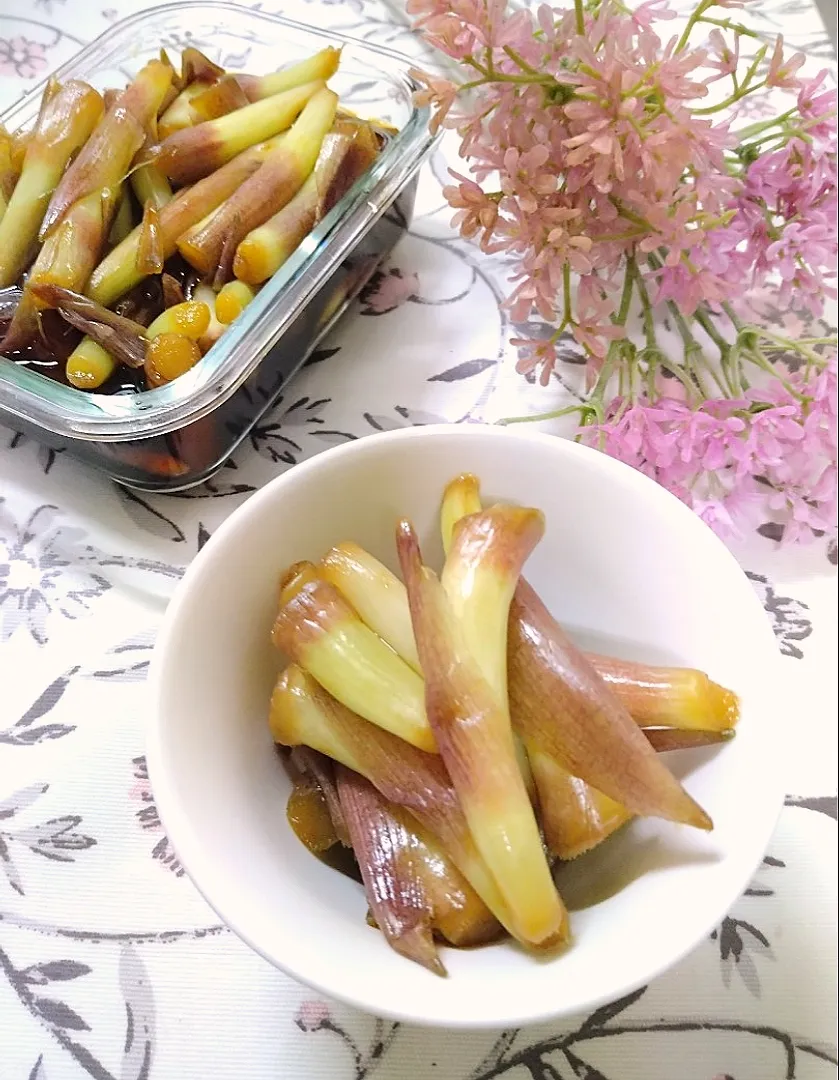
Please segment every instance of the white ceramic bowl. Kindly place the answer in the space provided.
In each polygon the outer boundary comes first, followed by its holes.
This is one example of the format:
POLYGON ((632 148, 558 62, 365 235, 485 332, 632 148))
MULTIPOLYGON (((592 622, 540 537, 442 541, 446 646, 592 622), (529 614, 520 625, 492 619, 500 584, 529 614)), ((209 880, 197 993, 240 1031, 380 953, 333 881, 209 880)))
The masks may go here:
POLYGON ((453 1027, 508 1026, 581 1012, 633 990, 665 970, 699 944, 743 892, 768 843, 782 801, 777 760, 779 709, 773 683, 779 652, 756 594, 728 550, 690 510, 647 478, 598 452, 542 434, 482 426, 439 426, 397 430, 333 448, 277 477, 234 512, 191 564, 168 610, 152 663, 153 706, 148 729, 148 762, 153 791, 166 830, 193 882, 226 923, 266 959, 301 981, 374 1014, 413 1022, 453 1027), (273 748, 265 717, 279 662, 269 642, 279 573, 294 560, 319 557, 332 543, 352 538, 397 570, 393 540, 394 523, 405 514, 416 523, 427 563, 440 564, 437 515, 443 485, 463 470, 478 474, 485 496, 537 506, 546 513, 547 534, 527 564, 526 575, 561 622, 587 643, 629 658, 694 665, 741 694, 743 713, 736 740, 720 748, 671 756, 671 764, 716 823, 710 835, 651 819, 633 824, 592 855, 563 869, 563 891, 578 909, 572 912, 574 944, 563 956, 539 962, 507 942, 471 951, 444 950, 449 979, 440 979, 397 955, 365 921, 366 903, 360 886, 320 863, 297 840, 284 819, 289 783, 273 748))

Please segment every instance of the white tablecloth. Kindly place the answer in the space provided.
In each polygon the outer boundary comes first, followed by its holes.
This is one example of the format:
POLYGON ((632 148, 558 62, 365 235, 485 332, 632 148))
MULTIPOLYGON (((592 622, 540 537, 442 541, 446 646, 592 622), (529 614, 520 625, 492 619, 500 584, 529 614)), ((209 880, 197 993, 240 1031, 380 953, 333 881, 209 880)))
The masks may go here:
MULTIPOLYGON (((446 166, 442 154, 424 172, 412 234, 278 406, 210 485, 175 496, 139 496, 7 429, 0 428, 0 1080, 187 1080, 323 1080, 491 1080, 826 1080, 836 1073, 837 763, 835 542, 779 551, 769 525, 736 549, 774 625, 788 679, 787 802, 762 867, 749 890, 714 934, 678 967, 636 995, 577 1020, 515 1032, 447 1035, 385 1023, 322 999, 273 970, 221 926, 185 877, 159 825, 144 760, 145 676, 151 642, 182 569, 223 519, 257 487, 311 453, 377 430, 438 420, 475 421, 552 407, 565 391, 557 380, 544 390, 517 377, 505 341, 511 330, 499 308, 506 270, 452 236, 438 186, 446 166)), ((0 99, 5 104, 117 19, 146 5, 140 0, 102 0, 113 8, 66 0, 0 0, 0 99)), ((284 12, 412 52, 419 47, 398 14, 375 0, 298 3, 284 12)), ((817 13, 806 0, 765 0, 752 17, 767 36, 781 30, 820 67, 832 59, 817 13)))

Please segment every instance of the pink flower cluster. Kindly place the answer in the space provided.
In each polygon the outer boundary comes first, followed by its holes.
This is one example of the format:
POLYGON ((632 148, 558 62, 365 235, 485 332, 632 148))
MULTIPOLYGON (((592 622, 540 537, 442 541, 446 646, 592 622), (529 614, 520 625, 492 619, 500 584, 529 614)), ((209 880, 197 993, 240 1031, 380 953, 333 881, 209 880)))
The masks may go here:
POLYGON ((759 335, 745 350, 733 345, 744 330, 737 317, 738 299, 776 285, 778 305, 821 314, 826 297, 836 295, 837 229, 836 92, 827 87, 827 74, 802 78, 803 56, 786 54, 781 37, 771 50, 743 25, 712 9, 742 7, 740 0, 699 0, 682 34, 659 35, 658 29, 674 17, 665 0, 647 0, 632 12, 619 0, 573 0, 573 7, 510 11, 505 0, 408 0, 408 9, 433 46, 461 65, 461 81, 415 73, 424 86, 417 99, 433 108, 433 122, 457 131, 465 166, 444 190, 460 233, 490 252, 503 252, 517 264, 506 305, 514 322, 524 322, 534 314, 556 329, 552 335, 515 339, 519 370, 549 382, 561 334, 571 332, 588 357, 589 404, 606 421, 581 435, 656 477, 723 531, 758 497, 786 522, 788 537, 834 527, 836 456, 835 419, 835 361, 803 345, 811 376, 797 389, 763 352, 759 335), (683 360, 664 357, 655 337, 656 317, 666 309, 683 340, 683 360), (751 95, 772 89, 796 95, 791 109, 747 125, 745 115, 766 117, 751 95), (629 315, 641 311, 647 348, 639 349, 627 340, 629 315), (676 375, 684 398, 662 397, 662 367, 676 375), (608 399, 615 378, 624 388, 646 386, 648 396, 608 399), (697 324, 714 343, 714 354, 708 358, 693 331, 697 324), (761 390, 742 390, 753 382, 753 364, 770 376, 761 390), (724 396, 710 398, 715 383, 724 396))
POLYGON ((584 428, 584 440, 652 477, 692 507, 714 529, 723 534, 740 534, 739 524, 752 518, 758 507, 768 505, 775 521, 784 526, 784 540, 790 542, 835 529, 837 504, 837 364, 835 355, 823 370, 809 375, 795 374, 784 385, 776 379, 738 399, 709 399, 696 409, 675 398, 662 397, 655 402, 612 400, 604 423, 584 428))
MULTIPOLYGON (((778 265, 787 289, 800 289, 816 307, 830 291, 836 252, 835 135, 836 93, 824 89, 825 74, 804 83, 796 75, 804 57, 785 58, 780 38, 762 84, 798 92, 798 115, 807 139, 761 153, 743 169, 729 115, 718 117, 707 101, 710 85, 737 72, 741 38, 731 41, 715 28, 702 48, 673 37, 663 43, 653 25, 674 15, 662 0, 650 0, 632 13, 606 2, 579 12, 540 6, 536 12, 507 12, 505 0, 409 0, 408 8, 435 46, 466 66, 473 96, 460 111, 454 108, 459 86, 448 80, 428 77, 421 99, 436 106, 436 120, 461 134, 461 155, 471 162, 471 177, 454 173, 457 183, 444 190, 462 235, 476 238, 486 251, 507 251, 521 262, 516 286, 507 303, 516 322, 535 309, 543 318, 553 320, 567 267, 582 279, 584 295, 609 299, 593 336, 570 319, 570 329, 595 357, 606 354, 616 292, 628 255, 636 255, 654 303, 672 300, 688 315, 704 302, 716 307, 730 294, 732 284, 752 286, 778 265), (660 253, 661 265, 649 265, 648 257, 660 253)), ((542 344, 529 352, 550 368, 551 358, 542 344)))
POLYGON ((778 307, 785 309, 795 297, 817 317, 822 312, 826 296, 836 298, 837 202, 836 129, 828 120, 836 115, 837 101, 836 90, 820 92, 826 77, 826 72, 802 84, 797 99, 803 137, 794 135, 784 146, 766 150, 744 168, 742 187, 728 209, 734 213, 728 226, 708 233, 708 265, 732 286, 753 289, 779 277, 778 307))

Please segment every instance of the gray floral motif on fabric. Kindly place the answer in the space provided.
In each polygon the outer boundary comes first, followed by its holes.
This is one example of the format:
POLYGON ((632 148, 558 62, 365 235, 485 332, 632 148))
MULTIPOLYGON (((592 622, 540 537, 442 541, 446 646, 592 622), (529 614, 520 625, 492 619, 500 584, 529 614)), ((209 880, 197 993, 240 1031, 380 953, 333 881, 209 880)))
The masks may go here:
POLYGON ((49 788, 49 784, 35 783, 15 792, 0 803, 0 864, 12 889, 21 896, 25 891, 22 877, 12 855, 13 849, 28 851, 55 862, 75 862, 77 852, 86 850, 96 844, 96 839, 77 830, 82 821, 81 815, 70 814, 38 822, 32 825, 19 825, 13 820, 30 808, 49 788))
POLYGON ((21 525, 11 517, 7 501, 0 497, 0 642, 9 640, 17 630, 27 631, 39 645, 49 640, 49 623, 57 618, 77 619, 89 613, 91 602, 111 588, 110 582, 93 568, 79 566, 80 548, 85 535, 83 530, 62 525, 62 513, 55 505, 44 504, 33 511, 21 525))
MULTIPOLYGON (((115 1068, 109 1069, 102 1058, 91 1048, 95 1034, 88 1019, 63 999, 70 994, 61 987, 93 976, 93 968, 72 959, 55 960, 18 967, 4 947, 0 946, 0 969, 23 1007, 92 1080, 150 1080, 156 1039, 156 1016, 153 994, 147 970, 134 944, 126 943, 121 948, 118 964, 118 983, 124 1018, 124 1035, 115 1068)), ((29 1080, 47 1080, 47 1070, 41 1053, 29 1073, 29 1080)))
POLYGON ((184 870, 176 856, 169 840, 163 833, 163 828, 150 786, 146 761, 144 755, 133 759, 135 785, 131 788, 130 796, 141 804, 135 815, 142 829, 146 830, 154 834, 162 834, 152 848, 151 856, 178 877, 184 876, 184 870))
POLYGON ((766 576, 747 571, 747 575, 753 583, 772 622, 774 632, 782 655, 802 660, 804 654, 800 644, 809 638, 813 631, 813 626, 808 614, 808 606, 794 598, 778 595, 774 587, 766 576))
MULTIPOLYGON (((628 1053, 638 1053, 637 1036, 646 1034, 669 1040, 701 1033, 714 1034, 732 1042, 761 1043, 764 1039, 771 1045, 777 1045, 787 1069, 774 1075, 792 1080, 799 1075, 798 1066, 808 1060, 836 1064, 835 1047, 815 1046, 802 1037, 763 1024, 699 1018, 669 1019, 645 1019, 642 1012, 648 988, 642 988, 595 1010, 578 1026, 534 1041, 526 1029, 511 1029, 500 1034, 477 1066, 467 1075, 466 1080, 622 1080, 622 1074, 611 1070, 607 1074, 596 1066, 599 1045, 626 1040, 628 1053)), ((300 1007, 294 1019, 295 1025, 308 1034, 327 1033, 343 1042, 351 1061, 354 1080, 365 1080, 374 1075, 385 1053, 400 1033, 400 1025, 377 1021, 367 1046, 360 1044, 334 1014, 334 1010, 322 1000, 306 1000, 300 1007)))
POLYGON ((160 561, 108 553, 86 542, 86 530, 63 524, 64 513, 56 506, 48 503, 39 506, 20 524, 11 514, 8 502, 0 496, 0 642, 9 640, 17 631, 28 632, 40 646, 48 641, 52 624, 61 619, 77 620, 90 614, 93 603, 112 587, 112 582, 102 571, 108 568, 132 569, 178 579, 182 573, 182 568, 160 561))

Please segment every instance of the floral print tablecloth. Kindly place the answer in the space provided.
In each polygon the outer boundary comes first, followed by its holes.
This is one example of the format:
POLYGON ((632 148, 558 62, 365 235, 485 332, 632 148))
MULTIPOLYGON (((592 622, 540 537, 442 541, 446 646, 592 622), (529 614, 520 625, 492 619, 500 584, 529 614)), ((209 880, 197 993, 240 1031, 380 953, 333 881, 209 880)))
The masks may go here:
MULTIPOLYGON (((320 449, 379 430, 434 421, 475 422, 554 407, 576 388, 580 359, 570 352, 549 387, 537 387, 517 376, 505 341, 513 332, 500 305, 508 269, 453 237, 440 193, 449 149, 444 147, 424 172, 412 232, 275 409, 211 483, 174 497, 133 493, 7 429, 0 428, 0 1080, 275 1080, 491 1080, 825 1080, 836 1075, 837 856, 836 543, 825 537, 806 548, 778 548, 778 527, 764 521, 736 550, 773 623, 788 680, 787 800, 769 849, 749 891, 694 954, 654 984, 589 1015, 522 1031, 446 1034, 387 1023, 324 1000, 276 972, 229 933, 195 893, 160 827, 143 759, 144 679, 154 634, 183 568, 228 513, 271 477, 320 449)), ((117 19, 144 6, 143 0, 115 0, 107 9, 86 0, 0 0, 0 104, 4 105, 117 19)), ((398 8, 376 0, 323 0, 305 5, 267 0, 261 5, 416 54, 421 49, 398 8)), ((751 16, 766 36, 782 31, 808 55, 812 69, 833 63, 829 42, 810 0, 762 0, 751 16)), ((774 311, 768 297, 767 316, 796 333, 798 315, 774 311)))

